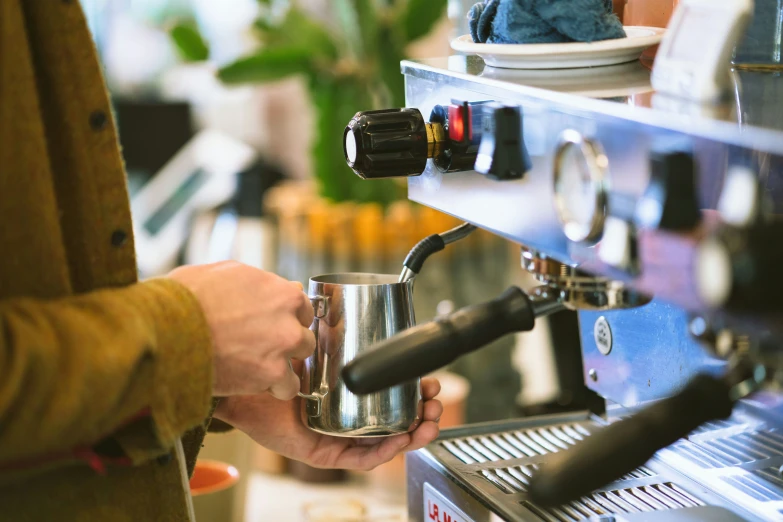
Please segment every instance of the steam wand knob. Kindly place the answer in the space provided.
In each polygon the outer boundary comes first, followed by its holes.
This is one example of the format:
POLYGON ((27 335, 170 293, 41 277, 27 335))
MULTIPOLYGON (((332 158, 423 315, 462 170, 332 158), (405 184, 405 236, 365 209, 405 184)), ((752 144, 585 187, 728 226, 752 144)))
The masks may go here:
POLYGON ((421 175, 426 168, 427 160, 440 154, 447 145, 449 140, 441 123, 426 123, 419 110, 412 108, 403 108, 358 112, 345 128, 343 137, 345 158, 348 165, 359 176, 364 179, 372 179, 413 176, 421 175))
POLYGON ((409 253, 403 263, 403 268, 398 282, 406 282, 414 278, 420 272, 424 262, 433 254, 443 250, 447 245, 465 238, 478 228, 470 223, 466 223, 446 232, 429 236, 419 242, 409 253))

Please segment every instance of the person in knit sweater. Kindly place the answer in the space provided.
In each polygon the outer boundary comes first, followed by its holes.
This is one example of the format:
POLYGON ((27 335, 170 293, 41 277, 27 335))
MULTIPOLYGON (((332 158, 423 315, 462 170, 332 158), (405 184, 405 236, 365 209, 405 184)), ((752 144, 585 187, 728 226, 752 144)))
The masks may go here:
POLYGON ((425 421, 412 433, 369 442, 323 436, 307 430, 297 415, 299 383, 288 362, 310 356, 316 343, 308 327, 313 318, 312 307, 300 287, 273 274, 231 262, 179 268, 166 277, 138 282, 125 174, 110 104, 84 14, 77 0, 1 0, 0 5, 0 345, 0 521, 27 522, 185 522, 194 518, 187 482, 212 417, 245 432, 271 450, 320 468, 369 469, 391 459, 401 451, 418 449, 436 438, 442 406, 434 399, 440 385, 431 379, 423 383, 425 421))

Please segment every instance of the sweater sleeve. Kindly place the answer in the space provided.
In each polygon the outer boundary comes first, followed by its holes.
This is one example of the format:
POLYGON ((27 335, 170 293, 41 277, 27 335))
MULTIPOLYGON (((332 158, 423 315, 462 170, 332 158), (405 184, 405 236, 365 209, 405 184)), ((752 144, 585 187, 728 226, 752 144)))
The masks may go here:
POLYGON ((115 434, 120 445, 134 463, 168 451, 185 431, 202 423, 209 413, 211 400, 211 336, 198 302, 186 288, 169 279, 156 279, 123 288, 104 290, 54 300, 18 299, 0 300, 0 470, 24 468, 26 463, 50 463, 54 459, 70 456, 75 449, 88 448, 115 434))

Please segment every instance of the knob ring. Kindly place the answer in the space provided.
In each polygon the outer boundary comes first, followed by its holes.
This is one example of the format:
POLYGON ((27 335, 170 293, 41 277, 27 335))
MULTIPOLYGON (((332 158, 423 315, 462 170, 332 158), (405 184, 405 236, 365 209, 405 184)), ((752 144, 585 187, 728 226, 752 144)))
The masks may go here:
POLYGON ((358 122, 356 119, 352 119, 344 129, 343 140, 343 150, 346 162, 351 169, 355 169, 358 163, 358 159, 364 155, 364 150, 362 140, 356 136, 358 122), (354 148, 352 156, 349 153, 347 141, 349 134, 353 137, 354 148))
POLYGON ((566 130, 561 135, 556 148, 553 166, 553 176, 555 207, 558 218, 563 226, 563 231, 567 238, 576 243, 582 243, 597 239, 602 232, 607 212, 609 187, 608 178, 608 159, 600 145, 596 142, 585 137, 580 133, 574 130, 566 130), (582 181, 586 181, 590 184, 592 201, 594 211, 588 223, 580 223, 574 216, 569 207, 564 191, 566 187, 564 181, 566 155, 575 148, 583 158, 588 171, 588 179, 582 181))

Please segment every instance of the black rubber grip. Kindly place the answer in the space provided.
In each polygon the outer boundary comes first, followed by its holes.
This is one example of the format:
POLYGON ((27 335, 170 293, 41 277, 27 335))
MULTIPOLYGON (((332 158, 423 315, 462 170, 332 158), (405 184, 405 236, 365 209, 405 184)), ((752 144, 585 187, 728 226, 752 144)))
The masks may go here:
POLYGON ((656 403, 627 419, 616 422, 596 432, 567 451, 555 454, 545 462, 531 480, 528 498, 534 503, 543 507, 557 506, 577 499, 620 478, 646 463, 655 453, 687 435, 704 423, 729 417, 733 408, 728 385, 724 380, 705 375, 698 375, 679 394, 656 403))
POLYGON ((434 234, 425 238, 415 245, 406 257, 404 261, 403 266, 418 274, 421 270, 424 263, 428 257, 435 253, 445 249, 446 244, 440 234, 434 234))
POLYGON ((418 109, 411 108, 366 111, 357 113, 344 129, 344 154, 348 166, 363 179, 375 179, 421 175, 426 168, 428 159, 428 135, 424 118, 418 109))
POLYGON ((497 298, 489 302, 464 308, 445 317, 407 330, 378 344, 372 351, 355 359, 343 369, 342 376, 349 390, 358 394, 373 393, 424 375, 445 366, 460 356, 480 348, 509 333, 532 330, 535 322, 534 312, 526 293, 513 286, 497 298))

